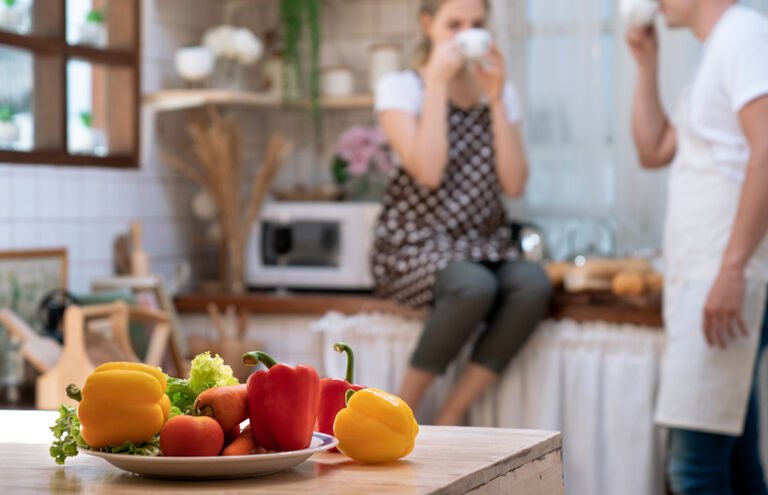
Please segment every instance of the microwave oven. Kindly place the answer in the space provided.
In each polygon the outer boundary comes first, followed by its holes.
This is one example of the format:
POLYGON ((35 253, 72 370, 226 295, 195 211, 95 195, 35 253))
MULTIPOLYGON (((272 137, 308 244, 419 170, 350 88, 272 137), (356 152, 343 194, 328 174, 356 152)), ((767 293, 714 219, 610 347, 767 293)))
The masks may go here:
POLYGON ((369 290, 373 288, 369 257, 373 240, 374 227, 381 210, 381 204, 370 202, 271 202, 264 205, 259 220, 255 222, 249 234, 246 255, 246 282, 250 287, 263 288, 327 289, 346 290, 369 290))

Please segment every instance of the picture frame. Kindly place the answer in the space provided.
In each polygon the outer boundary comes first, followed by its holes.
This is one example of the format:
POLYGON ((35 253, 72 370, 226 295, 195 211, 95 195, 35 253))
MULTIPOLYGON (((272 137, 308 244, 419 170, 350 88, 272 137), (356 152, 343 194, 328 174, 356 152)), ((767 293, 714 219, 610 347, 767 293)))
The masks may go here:
POLYGON ((43 297, 50 291, 58 288, 66 290, 68 283, 68 257, 66 248, 52 248, 47 249, 0 251, 0 307, 9 308, 35 329, 37 309, 43 297))

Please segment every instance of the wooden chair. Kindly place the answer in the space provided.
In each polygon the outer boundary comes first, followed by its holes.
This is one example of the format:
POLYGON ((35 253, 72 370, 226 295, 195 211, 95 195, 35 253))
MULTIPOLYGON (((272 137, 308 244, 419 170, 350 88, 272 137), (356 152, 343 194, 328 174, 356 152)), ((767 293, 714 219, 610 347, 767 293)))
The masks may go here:
POLYGON ((42 336, 33 330, 29 325, 10 309, 2 308, 0 311, 0 322, 14 339, 20 341, 22 345, 20 350, 24 358, 39 372, 43 373, 54 367, 60 358, 61 352, 61 344, 56 340, 52 338, 42 336))
POLYGON ((130 321, 154 324, 145 362, 158 367, 166 351, 171 333, 170 319, 166 313, 161 311, 128 305, 121 301, 113 303, 89 306, 71 306, 66 309, 63 323, 64 345, 60 346, 55 340, 39 336, 20 319, 7 310, 0 311, 0 320, 16 338, 23 340, 22 353, 42 374, 37 378, 36 395, 36 408, 41 409, 57 409, 61 403, 75 404, 66 397, 65 389, 68 384, 73 383, 82 386, 86 378, 98 365, 108 361, 140 361, 132 347, 129 332, 130 321), (106 321, 106 325, 98 324, 106 321))

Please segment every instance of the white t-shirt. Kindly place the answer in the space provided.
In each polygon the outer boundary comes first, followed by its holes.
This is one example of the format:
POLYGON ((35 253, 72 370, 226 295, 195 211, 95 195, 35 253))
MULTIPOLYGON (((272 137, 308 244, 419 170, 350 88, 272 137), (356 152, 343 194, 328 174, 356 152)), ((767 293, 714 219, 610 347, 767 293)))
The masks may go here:
POLYGON ((768 95, 768 18, 747 7, 736 5, 729 8, 722 16, 705 42, 703 58, 691 87, 689 116, 692 127, 710 146, 714 161, 732 175, 740 179, 744 177, 746 164, 749 159, 749 145, 741 128, 738 114, 746 104, 761 96, 768 95))
MULTIPOLYGON (((375 92, 375 112, 381 112, 387 110, 398 110, 420 116, 424 97, 424 89, 420 78, 414 71, 410 70, 388 73, 379 79, 375 92)), ((507 117, 510 123, 519 123, 522 119, 522 108, 515 88, 512 82, 507 81, 503 89, 502 98, 507 117)))

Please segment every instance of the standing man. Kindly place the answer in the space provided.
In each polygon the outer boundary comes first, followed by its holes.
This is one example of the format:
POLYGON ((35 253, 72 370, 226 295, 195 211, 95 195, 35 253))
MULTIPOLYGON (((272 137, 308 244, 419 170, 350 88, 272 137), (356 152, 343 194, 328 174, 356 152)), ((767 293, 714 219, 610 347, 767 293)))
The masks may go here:
POLYGON ((654 28, 630 28, 626 38, 639 67, 633 113, 634 138, 643 166, 651 169, 671 164, 664 246, 666 272, 664 310, 667 341, 655 422, 670 429, 670 449, 667 469, 672 490, 679 494, 766 494, 757 445, 757 413, 754 373, 766 296, 768 208, 768 19, 732 0, 661 0, 662 10, 670 26, 688 28, 704 43, 703 58, 690 88, 682 95, 676 117, 670 122, 661 105, 658 86, 658 43, 654 28))

